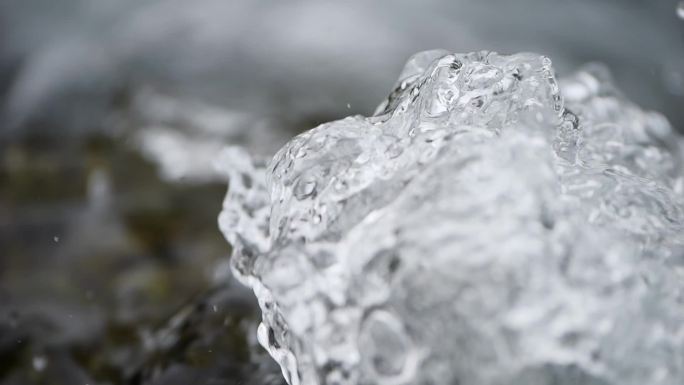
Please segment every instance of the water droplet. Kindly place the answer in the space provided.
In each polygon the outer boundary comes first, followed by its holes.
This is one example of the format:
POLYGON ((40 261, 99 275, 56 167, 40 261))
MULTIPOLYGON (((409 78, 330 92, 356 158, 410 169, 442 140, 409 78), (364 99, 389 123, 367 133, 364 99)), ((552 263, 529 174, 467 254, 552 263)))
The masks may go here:
POLYGON ((218 308, 217 305, 213 305, 212 308, 215 313, 218 312, 218 308))
POLYGON ((346 106, 348 110, 349 108, 350 110, 351 106, 348 102, 346 106))
POLYGON ((680 19, 684 20, 684 0, 682 1, 680 1, 677 7, 677 15, 680 19))
POLYGON ((47 365, 47 361, 45 357, 39 356, 34 356, 32 360, 32 365, 34 369, 35 370, 39 372, 43 371, 47 365))
POLYGON ((555 141, 553 143, 553 147, 558 156, 575 165, 577 155, 580 133, 578 132, 579 128, 579 119, 575 114, 568 110, 566 110, 562 117, 562 121, 558 127, 555 141))
POLYGON ((58 236, 54 236, 53 239, 54 242, 57 243, 61 240, 60 239, 58 236))

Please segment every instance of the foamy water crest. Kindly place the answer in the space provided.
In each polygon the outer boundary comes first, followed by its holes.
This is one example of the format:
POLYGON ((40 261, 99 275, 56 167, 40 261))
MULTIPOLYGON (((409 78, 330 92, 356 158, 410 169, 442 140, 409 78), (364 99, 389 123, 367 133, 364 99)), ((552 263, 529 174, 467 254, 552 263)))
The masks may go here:
POLYGON ((258 332, 260 342, 280 364, 291 385, 343 384, 668 385, 684 384, 684 262, 682 142, 661 114, 644 111, 623 98, 611 83, 606 68, 591 65, 557 81, 550 60, 535 54, 500 55, 486 52, 464 54, 430 51, 415 55, 407 64, 394 90, 372 117, 355 116, 324 124, 293 138, 268 164, 254 160, 241 148, 229 148, 219 161, 231 181, 219 223, 233 249, 232 266, 240 280, 254 289, 264 315, 258 332))

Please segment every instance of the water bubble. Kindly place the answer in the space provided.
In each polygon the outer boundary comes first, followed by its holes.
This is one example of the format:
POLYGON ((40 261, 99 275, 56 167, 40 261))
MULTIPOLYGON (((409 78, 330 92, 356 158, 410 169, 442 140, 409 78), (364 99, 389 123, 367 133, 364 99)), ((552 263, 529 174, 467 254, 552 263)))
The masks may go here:
MULTIPOLYGON (((380 310, 371 314, 362 326, 359 338, 359 344, 365 353, 366 364, 369 370, 373 372, 380 379, 384 379, 388 377, 399 377, 406 370, 412 371, 414 368, 408 364, 408 358, 410 357, 412 348, 409 340, 402 328, 401 324, 391 313, 380 310)), ((407 377, 411 378, 412 372, 407 377)))
POLYGON ((304 178, 299 180, 294 188, 294 195, 298 200, 302 200, 314 194, 316 188, 316 184, 317 184, 315 180, 309 179, 304 178))

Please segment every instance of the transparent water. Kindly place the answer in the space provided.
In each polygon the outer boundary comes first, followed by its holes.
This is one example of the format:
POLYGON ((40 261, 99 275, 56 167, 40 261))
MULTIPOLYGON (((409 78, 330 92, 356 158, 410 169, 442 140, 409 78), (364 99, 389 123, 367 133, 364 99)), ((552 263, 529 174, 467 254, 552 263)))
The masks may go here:
POLYGON ((681 154, 684 143, 661 114, 643 110, 624 98, 612 83, 607 69, 593 65, 557 79, 550 59, 534 54, 499 55, 487 52, 452 54, 443 50, 417 53, 405 66, 393 91, 372 117, 353 116, 321 125, 292 139, 272 160, 252 159, 242 148, 227 148, 219 162, 231 183, 218 223, 233 248, 232 268, 241 281, 255 290, 263 315, 258 338, 282 368, 286 380, 292 385, 335 384, 566 384, 675 385, 684 382, 684 184, 681 154))

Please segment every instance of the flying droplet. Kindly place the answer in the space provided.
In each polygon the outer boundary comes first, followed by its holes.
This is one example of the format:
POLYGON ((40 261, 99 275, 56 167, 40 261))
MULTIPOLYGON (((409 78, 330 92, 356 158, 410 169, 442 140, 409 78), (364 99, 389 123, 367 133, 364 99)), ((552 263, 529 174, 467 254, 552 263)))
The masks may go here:
POLYGON ((54 242, 57 243, 61 240, 60 239, 58 236, 54 236, 53 239, 54 242))
POLYGON ((346 106, 348 110, 349 108, 350 110, 351 106, 348 102, 346 106))
POLYGON ((684 0, 683 0, 679 2, 677 8, 677 15, 680 19, 684 20, 684 0))
POLYGON ((32 360, 32 365, 34 369, 35 370, 39 372, 43 371, 47 365, 47 361, 45 357, 39 356, 35 356, 32 360))

